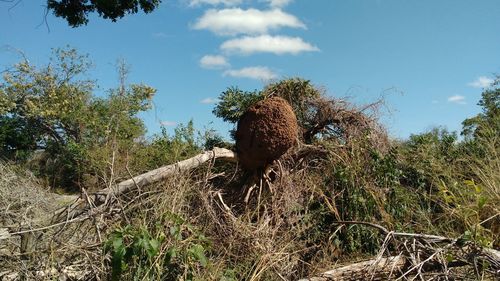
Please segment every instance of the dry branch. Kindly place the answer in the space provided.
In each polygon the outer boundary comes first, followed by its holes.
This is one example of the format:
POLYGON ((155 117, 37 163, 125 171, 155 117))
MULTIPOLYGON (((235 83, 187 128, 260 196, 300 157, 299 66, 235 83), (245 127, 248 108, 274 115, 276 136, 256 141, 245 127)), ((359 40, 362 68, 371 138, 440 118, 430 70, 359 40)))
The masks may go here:
POLYGON ((391 277, 394 277, 396 272, 400 272, 406 264, 406 259, 402 256, 393 256, 388 258, 374 259, 356 263, 340 267, 323 273, 319 276, 306 279, 301 279, 298 281, 322 281, 337 280, 341 281, 354 280, 386 280, 391 277))
POLYGON ((359 262, 333 269, 307 279, 302 279, 298 281, 356 280, 406 280, 405 277, 409 277, 413 280, 419 277, 423 280, 426 273, 437 272, 446 276, 449 274, 448 269, 455 267, 463 267, 468 266, 477 272, 483 271, 500 278, 500 251, 482 247, 471 242, 466 242, 441 236, 432 235, 389 231, 382 226, 373 223, 352 221, 338 221, 337 224, 354 225, 363 225, 375 228, 385 234, 386 238, 377 257, 367 261, 359 262), (401 246, 396 248, 397 256, 382 257, 387 251, 387 244, 391 239, 401 246), (453 257, 452 261, 442 257, 453 257), (408 244, 412 244, 412 248, 407 248, 408 244), (477 268, 483 265, 488 265, 484 268, 477 268))
POLYGON ((440 248, 430 255, 423 254, 423 249, 418 250, 426 260, 413 264, 411 256, 413 253, 402 252, 397 256, 392 256, 384 258, 379 257, 369 260, 355 263, 339 267, 322 273, 317 276, 298 280, 301 281, 324 281, 337 280, 341 281, 360 280, 407 280, 403 277, 416 277, 431 272, 439 272, 447 268, 470 266, 475 266, 478 264, 486 264, 490 267, 485 270, 494 276, 500 277, 500 252, 494 249, 482 248, 473 248, 466 246, 452 251, 455 256, 454 261, 444 263, 436 256, 446 253, 444 248, 440 248))
POLYGON ((92 198, 79 198, 74 202, 68 206, 56 212, 53 222, 58 222, 74 218, 82 215, 88 211, 90 206, 89 200, 94 207, 94 212, 102 211, 103 207, 113 199, 136 188, 140 188, 147 185, 158 182, 166 178, 175 174, 193 169, 204 163, 217 159, 221 159, 225 161, 234 162, 238 161, 236 153, 230 150, 222 148, 215 148, 212 150, 206 151, 191 158, 169 165, 161 167, 119 183, 115 186, 111 186, 88 196, 92 198))
POLYGON ((212 150, 206 151, 193 157, 170 165, 164 166, 159 168, 137 176, 89 195, 83 194, 68 205, 54 213, 50 224, 38 229, 26 228, 17 226, 0 228, 0 240, 7 239, 12 236, 35 231, 39 231, 51 228, 67 223, 83 220, 96 214, 104 212, 109 205, 122 195, 134 189, 158 182, 166 178, 175 174, 193 169, 204 163, 218 159, 231 162, 237 161, 237 157, 236 153, 230 150, 221 148, 215 148, 212 150))

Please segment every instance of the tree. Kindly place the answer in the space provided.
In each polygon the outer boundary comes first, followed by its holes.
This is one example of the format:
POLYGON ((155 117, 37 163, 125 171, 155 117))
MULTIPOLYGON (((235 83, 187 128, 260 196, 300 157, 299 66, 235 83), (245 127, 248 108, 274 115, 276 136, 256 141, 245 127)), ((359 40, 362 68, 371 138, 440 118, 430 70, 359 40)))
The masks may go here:
POLYGON ((55 16, 65 18, 70 26, 75 27, 85 25, 89 22, 88 17, 89 13, 97 12, 99 16, 105 19, 111 19, 114 23, 117 19, 122 18, 127 14, 134 14, 141 10, 147 13, 154 11, 160 4, 162 0, 47 0, 47 8, 53 12, 55 16))
POLYGON ((258 101, 262 100, 264 97, 261 92, 256 90, 252 92, 242 90, 236 87, 229 87, 226 91, 222 92, 222 93, 219 97, 219 101, 215 108, 213 109, 212 113, 216 116, 223 119, 225 122, 229 122, 235 124, 249 107, 258 101))
POLYGON ((462 121, 463 129, 461 134, 468 140, 475 140, 489 136, 498 138, 500 130, 500 76, 497 76, 491 87, 484 90, 481 99, 477 104, 482 107, 482 112, 476 116, 462 121))
POLYGON ((93 81, 74 79, 84 73, 90 66, 90 62, 86 56, 79 55, 74 49, 64 50, 59 49, 54 51, 55 59, 47 67, 38 68, 25 60, 15 65, 12 70, 5 73, 3 77, 4 83, 0 85, 0 116, 3 129, 0 138, 5 141, 0 143, 0 147, 4 154, 11 155, 23 150, 45 149, 53 143, 64 145, 71 141, 78 141, 81 137, 81 124, 85 115, 82 111, 89 102, 94 85, 93 81))
POLYGON ((123 63, 119 64, 118 69, 120 80, 119 87, 109 90, 107 97, 97 97, 93 95, 95 82, 84 78, 91 64, 87 56, 78 54, 76 49, 54 49, 54 57, 48 65, 38 68, 25 60, 15 65, 12 70, 5 73, 0 88, 0 154, 17 161, 28 159, 37 149, 46 155, 46 164, 39 165, 38 172, 49 177, 52 183, 64 186, 73 186, 78 183, 84 174, 105 171, 114 151, 126 151, 137 138, 144 135, 145 129, 143 122, 136 114, 150 108, 152 98, 156 90, 146 85, 138 84, 126 85, 127 66, 123 63))
POLYGON ((213 110, 214 115, 230 123, 236 124, 245 111, 252 105, 259 101, 273 96, 277 96, 286 100, 291 106, 297 118, 298 125, 301 129, 301 137, 305 143, 311 143, 316 139, 323 137, 330 138, 336 138, 345 143, 350 138, 354 136, 361 136, 376 128, 371 128, 375 123, 363 113, 363 110, 375 107, 378 103, 371 104, 364 107, 364 109, 358 109, 343 100, 326 97, 324 92, 312 85, 311 81, 299 78, 286 79, 267 85, 263 90, 250 92, 241 90, 235 87, 230 87, 219 96, 219 102, 213 110))
POLYGON ((284 98, 292 107, 297 117, 299 124, 305 128, 312 126, 311 121, 311 110, 315 110, 311 106, 311 101, 315 101, 322 96, 322 93, 312 85, 310 81, 299 78, 292 78, 279 81, 268 85, 261 91, 256 90, 251 92, 241 90, 236 87, 230 87, 220 95, 219 102, 213 110, 213 114, 227 122, 233 123, 237 123, 242 114, 253 104, 268 97, 277 96, 284 98))

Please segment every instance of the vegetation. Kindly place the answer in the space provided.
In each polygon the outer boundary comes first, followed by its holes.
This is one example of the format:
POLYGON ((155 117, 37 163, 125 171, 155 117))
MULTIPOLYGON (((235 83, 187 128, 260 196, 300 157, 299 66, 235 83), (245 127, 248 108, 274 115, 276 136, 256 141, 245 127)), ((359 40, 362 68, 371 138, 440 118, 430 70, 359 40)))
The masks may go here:
POLYGON ((47 0, 47 8, 53 12, 55 16, 65 18, 71 27, 78 27, 82 25, 86 25, 89 22, 88 17, 89 13, 97 12, 99 16, 105 19, 111 19, 114 23, 117 19, 122 18, 127 14, 133 14, 141 10, 147 13, 154 11, 160 4, 162 0, 122 0, 116 1, 76 0, 47 0))
MULTIPOLYGON (((136 174, 185 159, 214 146, 232 147, 213 131, 207 131, 197 138, 192 122, 178 127, 172 137, 165 132, 146 139, 144 125, 136 114, 149 108, 155 89, 142 84, 126 85, 127 66, 118 64, 119 85, 102 98, 94 94, 95 82, 84 78, 90 64, 87 58, 70 49, 55 50, 55 60, 48 66, 38 68, 23 60, 6 74, 0 88, 0 147, 7 164, 0 165, 0 208, 8 211, 0 215, 0 228, 11 225, 10 229, 23 230, 18 225, 43 228, 35 246, 37 256, 11 255, 22 242, 15 237, 0 241, 0 264, 29 279, 37 274, 55 278, 50 269, 58 267, 78 276, 98 276, 115 280, 279 280, 310 276, 330 268, 332 264, 355 261, 376 255, 383 248, 396 253, 402 245, 387 239, 371 223, 393 231, 439 235, 456 239, 456 244, 499 249, 500 245, 500 162, 499 158, 500 76, 492 87, 484 90, 479 104, 483 110, 480 114, 463 122, 462 139, 457 133, 437 128, 401 141, 389 139, 377 120, 377 103, 358 107, 343 100, 328 97, 306 80, 295 78, 272 83, 260 91, 248 92, 232 87, 223 92, 214 110, 214 115, 234 124, 250 104, 274 95, 287 99, 293 107, 302 130, 299 145, 272 166, 268 177, 255 178, 232 164, 216 162, 186 173, 179 173, 165 181, 132 191, 117 199, 118 204, 106 205, 103 211, 96 207, 83 219, 56 225, 40 220, 36 214, 41 208, 33 186, 70 189, 76 185, 83 190, 82 198, 92 199, 84 192, 111 186, 136 174), (12 204, 15 193, 6 191, 16 189, 23 190, 30 186, 22 203, 12 204), (39 179, 50 179, 41 183, 23 178, 25 169, 31 169, 39 179), (9 240, 14 242, 4 247, 2 243, 9 240)), ((454 271, 450 269, 445 277, 468 279, 495 278, 488 274, 488 263, 454 271)), ((57 208, 56 200, 48 200, 52 204, 43 204, 44 216, 57 208)), ((453 261, 455 257, 447 252, 445 258, 453 261)))
POLYGON ((138 114, 151 108, 151 101, 156 89, 144 84, 127 84, 128 67, 123 61, 117 64, 119 86, 108 90, 106 96, 99 96, 93 92, 97 87, 96 82, 86 78, 91 64, 87 56, 78 54, 75 49, 54 49, 53 57, 48 65, 38 68, 25 60, 15 65, 13 70, 4 75, 4 81, 0 86, 0 153, 7 159, 28 164, 37 175, 46 180, 50 186, 72 190, 82 187, 96 189, 122 176, 129 177, 129 172, 139 172, 173 162, 199 151, 192 122, 178 127, 172 137, 168 136, 165 130, 150 141, 145 141, 145 127, 138 114), (109 170, 109 164, 118 169, 109 170))

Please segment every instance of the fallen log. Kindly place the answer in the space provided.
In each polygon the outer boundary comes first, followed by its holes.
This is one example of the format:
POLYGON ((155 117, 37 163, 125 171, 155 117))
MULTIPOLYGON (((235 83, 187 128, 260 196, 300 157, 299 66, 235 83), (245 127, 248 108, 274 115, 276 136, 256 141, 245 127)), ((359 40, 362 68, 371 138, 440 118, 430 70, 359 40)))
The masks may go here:
POLYGON ((207 151, 185 160, 150 171, 101 190, 84 198, 83 194, 79 198, 69 205, 57 211, 52 222, 54 223, 73 219, 84 214, 89 210, 91 206, 98 209, 110 200, 130 191, 136 188, 140 189, 141 187, 155 183, 175 174, 193 169, 204 163, 218 159, 230 162, 237 162, 237 157, 236 153, 230 150, 222 148, 214 148, 213 150, 207 151))
POLYGON ((140 188, 160 181, 175 174, 193 169, 207 162, 219 159, 229 162, 237 162, 237 157, 236 153, 230 150, 222 148, 215 148, 212 150, 203 152, 191 158, 147 172, 101 190, 95 193, 89 194, 83 193, 72 202, 55 212, 49 224, 44 220, 38 222, 45 226, 35 229, 29 227, 25 228, 21 226, 5 226, 0 229, 0 240, 8 239, 15 235, 23 235, 27 233, 44 230, 62 225, 66 223, 76 222, 84 220, 89 217, 105 210, 108 204, 113 202, 122 195, 134 189, 140 188))
POLYGON ((402 256, 391 256, 393 257, 382 258, 369 260, 348 265, 324 272, 318 276, 299 280, 300 281, 324 281, 337 280, 341 281, 362 280, 388 280, 397 276, 406 264, 406 259, 402 256))
MULTIPOLYGON (((406 280, 405 277, 413 280, 419 277, 423 280, 428 279, 422 276, 428 273, 441 273, 448 276, 448 269, 455 268, 462 268, 468 266, 474 272, 481 272, 486 273, 496 278, 500 278, 500 251, 494 249, 481 247, 472 242, 466 242, 462 245, 457 245, 458 239, 452 239, 433 235, 406 233, 399 233, 391 232, 390 234, 394 239, 399 238, 406 240, 410 237, 415 240, 424 240, 428 243, 420 243, 416 241, 410 242, 415 249, 409 249, 404 247, 398 250, 398 256, 381 257, 385 250, 383 245, 381 252, 376 258, 339 267, 319 274, 320 275, 298 280, 301 281, 329 281, 338 280, 343 281, 366 280, 406 280), (428 241, 440 241, 435 244, 428 241), (442 245, 443 241, 450 242, 442 245), (451 256, 452 260, 448 260, 451 256)), ((374 224, 361 222, 360 224, 369 225, 373 225, 380 229, 384 228, 374 224)))
POLYGON ((488 248, 479 248, 464 246, 452 252, 455 256, 454 260, 445 262, 437 258, 432 255, 425 260, 415 265, 410 253, 401 252, 398 256, 392 256, 384 258, 379 257, 369 260, 342 266, 325 272, 313 277, 301 279, 298 281, 331 281, 335 280, 342 281, 367 280, 407 280, 403 277, 411 277, 412 281, 416 277, 421 276, 426 273, 437 272, 447 269, 468 266, 488 265, 488 268, 481 268, 493 276, 500 277, 500 251, 488 248))

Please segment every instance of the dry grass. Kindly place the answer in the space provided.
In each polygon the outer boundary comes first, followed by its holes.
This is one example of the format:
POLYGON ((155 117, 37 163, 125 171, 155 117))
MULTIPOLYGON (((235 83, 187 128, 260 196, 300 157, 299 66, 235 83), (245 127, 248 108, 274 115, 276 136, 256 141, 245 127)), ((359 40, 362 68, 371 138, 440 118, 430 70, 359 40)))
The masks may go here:
MULTIPOLYGON (((266 174, 248 174, 238 169, 237 165, 215 162, 188 172, 178 173, 162 182, 128 192, 104 207, 101 212, 90 213, 77 220, 69 219, 62 224, 50 225, 50 217, 56 209, 75 197, 55 195, 41 188, 32 175, 13 170, 8 164, 0 164, 0 208, 7 211, 0 214, 0 225, 20 234, 0 241, 0 277, 6 280, 21 278, 40 280, 68 278, 72 280, 109 280, 118 267, 121 271, 118 280, 291 280, 320 273, 336 264, 406 250, 414 265, 421 265, 423 260, 411 250, 410 240, 384 240, 378 229, 369 226, 374 223, 392 230, 460 236, 464 230, 484 220, 483 228, 490 232, 484 237, 491 237, 498 214, 499 159, 497 154, 489 154, 488 158, 469 162, 484 195, 489 197, 482 214, 471 206, 479 196, 456 192, 458 202, 468 210, 446 203, 440 193, 401 184, 401 165, 407 164, 399 158, 376 118, 377 103, 359 109, 343 101, 318 98, 306 107, 314 109, 303 116, 316 138, 309 143, 300 145, 271 166, 266 174), (27 237, 31 230, 35 242, 28 252, 22 249, 21 237, 27 237), (366 224, 343 224, 338 221, 362 221, 366 224), (476 210, 474 218, 467 216, 469 210, 476 210), (434 213, 427 206, 433 206, 440 213, 434 213)), ((463 180, 462 175, 453 172, 454 166, 433 162, 430 188, 436 188, 443 179, 463 180)), ((489 143, 493 152, 499 151, 496 138, 489 143)), ((439 248, 423 243, 422 249, 439 248)), ((439 251, 439 260, 444 261, 447 257, 439 251)), ((113 187, 117 182, 112 181, 105 184, 113 187)))

